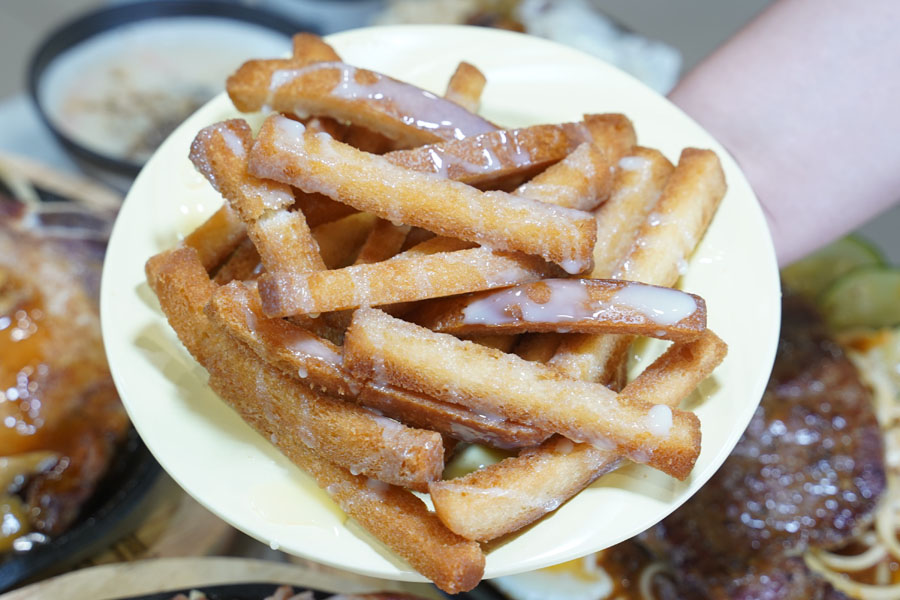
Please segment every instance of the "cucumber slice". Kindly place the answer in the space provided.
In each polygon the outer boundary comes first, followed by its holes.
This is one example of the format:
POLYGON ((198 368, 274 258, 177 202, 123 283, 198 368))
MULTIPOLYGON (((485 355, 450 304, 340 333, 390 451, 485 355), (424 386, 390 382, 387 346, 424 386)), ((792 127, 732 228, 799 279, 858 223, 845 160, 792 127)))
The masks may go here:
POLYGON ((832 328, 837 330, 855 327, 876 328, 895 326, 900 323, 900 269, 881 265, 871 265, 858 268, 842 276, 823 292, 818 303, 827 321, 832 328))
POLYGON ((841 276, 857 268, 868 265, 885 265, 885 259, 878 249, 859 236, 849 235, 782 269, 781 274, 785 287, 810 300, 814 301, 841 276))

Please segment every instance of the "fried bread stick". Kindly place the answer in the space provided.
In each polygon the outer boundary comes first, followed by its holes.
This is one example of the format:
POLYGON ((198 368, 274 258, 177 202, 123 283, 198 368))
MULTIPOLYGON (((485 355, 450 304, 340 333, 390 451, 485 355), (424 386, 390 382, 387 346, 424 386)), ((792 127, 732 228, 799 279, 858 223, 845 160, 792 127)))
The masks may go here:
POLYGON ((596 235, 596 227, 592 216, 582 211, 562 208, 500 192, 482 192, 466 185, 395 166, 380 157, 363 153, 328 137, 307 133, 301 123, 279 116, 271 116, 263 125, 251 152, 250 167, 254 174, 291 184, 305 190, 318 192, 394 222, 422 227, 438 234, 462 239, 485 245, 497 250, 515 250, 540 256, 563 267, 567 272, 576 273, 589 268, 596 235))
POLYGON ((476 113, 479 107, 481 96, 486 83, 486 79, 483 73, 472 64, 462 61, 458 65, 448 82, 444 97, 449 100, 458 104, 472 113, 476 113))
POLYGON ((516 195, 569 208, 589 211, 594 209, 609 197, 613 180, 612 173, 613 169, 605 155, 597 146, 587 142, 578 146, 571 154, 520 186, 513 192, 516 195))
MULTIPOLYGON (((528 178, 563 160, 582 144, 597 140, 605 146, 625 145, 633 138, 633 129, 609 126, 607 115, 584 115, 584 121, 559 124, 545 124, 513 129, 494 131, 458 140, 453 140, 386 153, 383 157, 393 164, 425 173, 433 173, 442 177, 480 187, 501 187, 496 184, 508 178, 528 178)), ((605 156, 600 146, 593 146, 596 150, 590 157, 592 161, 599 155, 605 156)), ((562 176, 550 174, 545 177, 559 184, 562 176)), ((586 157, 578 157, 579 163, 586 157)), ((603 177, 598 170, 596 176, 603 177)), ((589 166, 585 163, 581 167, 589 166)))
MULTIPOLYGON (((593 255, 593 266, 588 277, 603 279, 613 277, 620 263, 625 259, 633 244, 638 230, 657 201, 668 178, 674 167, 661 153, 653 149, 633 146, 628 154, 617 161, 609 200, 594 212, 597 229, 597 240, 593 255)), ((561 336, 552 334, 535 334, 523 341, 523 348, 516 352, 531 360, 546 362, 553 358, 562 340, 561 336)), ((592 379, 582 375, 582 371, 589 370, 590 353, 586 352, 583 358, 572 357, 562 370, 568 375, 578 379, 601 381, 605 383, 615 380, 622 380, 617 389, 624 385, 624 369, 617 369, 612 373, 605 373, 602 378, 592 379)), ((613 344, 621 337, 615 336, 604 336, 606 345, 613 344)), ((568 340, 583 338, 581 334, 566 334, 568 340)), ((597 347, 595 351, 602 352, 608 348, 597 347)))
MULTIPOLYGON (((686 149, 682 154, 678 165, 667 181, 659 199, 640 227, 631 250, 621 262, 612 276, 617 279, 623 279, 672 287, 686 267, 686 261, 705 232, 726 190, 724 176, 717 156, 709 150, 686 149)), ((612 377, 620 370, 621 358, 630 344, 630 339, 591 335, 571 335, 560 347, 549 364, 570 376, 589 381, 598 381, 612 377)))
POLYGON ((412 85, 369 70, 355 67, 338 61, 316 62, 299 66, 294 62, 274 61, 248 61, 226 81, 226 89, 237 110, 251 112, 266 108, 303 117, 310 115, 327 117, 365 127, 409 147, 444 140, 459 139, 497 129, 494 125, 457 104, 412 85), (407 118, 415 113, 416 119, 407 118))
POLYGON ((195 251, 190 248, 179 248, 153 257, 147 263, 148 280, 173 328, 189 352, 215 377, 242 392, 225 398, 239 414, 244 415, 267 411, 272 415, 270 427, 276 434, 270 439, 280 447, 301 442, 326 457, 353 470, 381 480, 416 488, 439 477, 443 464, 443 447, 439 434, 409 428, 355 406, 318 394, 263 362, 247 347, 235 341, 209 321, 203 310, 217 288, 202 267, 195 251))
POLYGON ((228 257, 246 238, 246 226, 237 213, 225 203, 203 223, 183 239, 183 245, 194 248, 197 252, 200 260, 206 270, 212 271, 224 262, 228 257))
POLYGON ((248 234, 253 241, 266 269, 271 272, 306 272, 326 268, 302 212, 287 210, 294 204, 294 197, 289 186, 255 177, 247 171, 247 159, 252 143, 252 135, 248 124, 242 120, 236 119, 208 126, 199 132, 192 143, 190 157, 195 166, 223 196, 246 224, 248 234))
POLYGON ((305 274, 279 273, 266 273, 259 278, 259 288, 265 313, 273 317, 326 312, 359 307, 398 303, 511 285, 527 281, 535 281, 553 273, 557 269, 539 258, 518 253, 495 252, 482 247, 417 256, 401 255, 385 261, 305 274))
POLYGON ((436 300, 409 316, 409 320, 435 331, 457 334, 548 332, 573 332, 641 335, 676 341, 687 341, 700 335, 706 328, 706 302, 698 296, 670 288, 611 279, 543 279, 537 282, 436 300))
POLYGON ((665 407, 658 409, 648 403, 623 402, 616 393, 599 384, 566 379, 550 368, 470 342, 460 340, 448 334, 441 334, 392 317, 377 309, 361 308, 356 311, 344 341, 344 364, 359 379, 392 384, 484 412, 562 434, 571 439, 586 442, 601 449, 615 449, 632 460, 652 466, 682 480, 689 474, 699 452, 700 439, 699 422, 694 414, 665 407))
MULTIPOLYGON (((524 504, 515 494, 502 494, 491 490, 512 488, 524 498, 529 493, 547 494, 561 503, 603 474, 618 466, 621 458, 612 453, 600 451, 585 444, 577 444, 563 452, 551 440, 521 458, 512 458, 444 486, 442 482, 436 482, 433 488, 436 510, 455 531, 479 540, 491 539, 523 526, 542 516, 550 504, 540 506, 524 504), (557 474, 550 483, 540 476, 541 472, 557 474), (540 486, 550 485, 555 495, 540 486), (466 514, 480 516, 467 519, 466 514), (491 510, 486 510, 488 498, 491 510)), ((672 405, 677 404, 723 360, 728 347, 708 329, 703 336, 691 342, 673 345, 619 393, 623 399, 643 398, 672 405)), ((699 218, 688 219, 688 223, 702 223, 693 236, 695 245, 706 228, 709 204, 717 204, 725 188, 715 166, 718 162, 713 154, 689 152, 679 177, 665 186, 669 193, 658 201, 671 213, 697 211, 699 218), (710 177, 712 185, 698 184, 698 162, 707 168, 699 170, 701 183, 710 177), (696 190, 713 189, 715 193, 690 194, 691 187, 696 190)), ((623 358, 631 342, 629 336, 573 336, 562 346, 581 347, 577 356, 586 367, 575 372, 585 378, 610 380, 624 363, 623 358)), ((641 230, 640 235, 658 235, 657 248, 668 247, 668 251, 652 260, 649 254, 637 254, 630 266, 633 273, 643 270, 648 274, 657 273, 677 273, 677 265, 691 241, 680 228, 650 229, 658 219, 652 218, 641 230), (656 266, 656 261, 668 262, 668 266, 656 266), (674 239, 670 245, 663 243, 670 236, 674 239)), ((626 170, 641 174, 641 181, 649 185, 648 190, 661 189, 658 183, 672 169, 651 155, 644 155, 653 162, 626 161, 626 170)), ((654 197, 641 192, 633 201, 640 207, 654 197)))
POLYGON ((439 401, 392 386, 358 381, 344 368, 340 348, 310 331, 281 319, 268 319, 262 312, 258 297, 251 285, 235 282, 218 289, 206 307, 207 315, 231 335, 255 351, 260 358, 291 376, 297 376, 314 388, 374 409, 385 415, 399 420, 411 426, 429 429, 462 441, 483 443, 502 448, 519 448, 535 445, 548 437, 548 433, 511 421, 488 417, 460 406, 439 401))
MULTIPOLYGON (((557 508, 601 476, 614 470, 622 464, 623 458, 613 451, 598 449, 585 443, 574 443, 562 436, 555 436, 538 447, 456 479, 434 482, 428 485, 436 513, 451 530, 473 540, 488 541, 524 527, 557 508)), ((675 343, 619 394, 635 401, 653 402, 674 408, 720 363, 726 353, 726 346, 712 331, 707 330, 702 337, 690 342, 675 343)))

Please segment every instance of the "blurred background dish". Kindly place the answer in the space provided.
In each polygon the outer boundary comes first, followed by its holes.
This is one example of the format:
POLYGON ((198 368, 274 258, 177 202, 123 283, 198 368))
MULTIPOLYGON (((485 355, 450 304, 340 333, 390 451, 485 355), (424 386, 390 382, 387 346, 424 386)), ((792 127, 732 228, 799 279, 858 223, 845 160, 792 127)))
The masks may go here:
POLYGON ((161 470, 131 426, 115 390, 101 344, 97 299, 101 262, 118 199, 117 195, 95 184, 13 157, 0 157, 0 519, 0 589, 70 565, 102 549, 135 524, 141 513, 146 494, 161 470))
POLYGON ((663 94, 671 90, 680 75, 682 59, 679 50, 665 43, 649 39, 625 28, 598 9, 598 4, 585 0, 390 0, 383 11, 374 20, 374 24, 422 24, 426 23, 471 25, 501 28, 526 33, 575 47, 604 60, 641 80, 655 90, 663 94))
POLYGON ((23 583, 65 571, 90 558, 136 528, 143 520, 152 501, 150 494, 162 470, 134 431, 130 428, 125 439, 118 447, 112 463, 75 520, 65 532, 56 537, 47 539, 45 543, 33 543, 33 538, 24 538, 30 547, 19 544, 20 549, 7 552, 0 560, 0 593, 23 583))
POLYGON ((67 150, 91 166, 133 178, 153 151, 180 122, 224 88, 224 79, 250 55, 277 56, 290 52, 290 35, 298 31, 316 31, 312 24, 238 4, 194 0, 138 2, 101 8, 73 20, 52 32, 34 53, 29 70, 29 91, 43 120, 67 150))

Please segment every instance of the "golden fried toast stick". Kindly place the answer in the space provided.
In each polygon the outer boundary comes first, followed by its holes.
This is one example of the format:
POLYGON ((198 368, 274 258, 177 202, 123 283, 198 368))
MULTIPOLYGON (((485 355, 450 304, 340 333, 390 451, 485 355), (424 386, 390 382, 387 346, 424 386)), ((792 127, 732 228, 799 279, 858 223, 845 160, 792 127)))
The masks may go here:
POLYGON ((468 591, 475 587, 483 577, 485 558, 479 545, 453 533, 443 525, 421 500, 409 491, 360 476, 354 476, 344 469, 318 459, 300 445, 296 445, 286 454, 313 476, 319 486, 327 491, 343 511, 388 547, 410 563, 413 568, 430 580, 440 589, 450 594, 468 591))
MULTIPOLYGON (((669 176, 674 168, 668 160, 657 150, 640 147, 632 147, 627 155, 617 160, 610 199, 596 210, 597 236, 593 259, 594 265, 588 276, 602 279, 614 277, 620 263, 625 259, 633 244, 638 230, 656 203, 669 176)), ((622 380, 617 389, 624 385, 625 368, 615 368, 613 372, 600 374, 595 378, 588 377, 589 366, 592 362, 591 353, 601 354, 615 351, 629 343, 621 336, 602 336, 604 341, 583 354, 583 358, 577 360, 573 357, 566 365, 565 373, 578 379, 606 382, 622 380)), ((550 334, 536 334, 523 342, 523 348, 515 352, 530 360, 549 361, 558 350, 562 337, 550 334)), ((564 336, 572 340, 588 338, 580 334, 571 334, 564 336)), ((613 138, 617 127, 610 125, 613 138)), ((590 339, 600 340, 596 335, 590 339)), ((571 340, 567 345, 575 344, 571 340)))
POLYGON ((439 236, 433 236, 405 250, 398 255, 397 258, 409 258, 419 256, 431 255, 443 252, 453 252, 477 247, 476 244, 455 238, 439 236))
POLYGON ((342 218, 319 225, 313 229, 312 233, 318 244, 323 261, 329 269, 345 267, 353 263, 362 245, 369 236, 377 221, 377 217, 368 213, 355 212, 342 218))
MULTIPOLYGON (((620 458, 610 453, 603 453, 585 444, 576 444, 571 451, 562 454, 549 441, 521 460, 509 459, 463 481, 457 480, 445 489, 436 488, 439 498, 433 497, 438 514, 446 515, 447 523, 458 532, 466 532, 475 539, 489 539, 511 531, 542 516, 546 511, 516 501, 513 494, 506 495, 501 503, 492 487, 516 489, 523 495, 537 490, 538 486, 552 485, 557 487, 539 492, 563 502, 599 476, 618 466, 620 458), (486 515, 482 520, 467 521, 459 516, 465 513, 486 515), (541 473, 560 474, 550 482, 541 473), (487 496, 495 513, 485 511, 487 496)), ((673 405, 681 400, 721 362, 727 350, 725 344, 708 329, 701 338, 684 344, 674 344, 619 394, 623 399, 646 398, 673 405)), ((680 214, 686 217, 686 223, 694 223, 693 245, 699 240, 706 228, 711 204, 714 209, 724 192, 724 180, 716 167, 718 160, 706 153, 687 152, 666 187, 657 207, 665 210, 667 214, 680 214)), ((571 336, 551 362, 559 368, 568 366, 570 373, 590 380, 611 379, 624 365, 623 359, 631 342, 630 336, 607 336, 571 336), (560 362, 560 357, 566 357, 567 363, 560 362)), ((640 248, 645 235, 658 236, 655 245, 663 253, 654 257, 644 253, 628 255, 642 258, 629 264, 632 273, 667 273, 671 284, 676 280, 678 261, 693 250, 691 241, 678 226, 659 229, 660 219, 654 216, 639 232, 640 248), (670 244, 662 243, 668 237, 670 244)), ((642 181, 650 183, 649 190, 659 187, 658 181, 666 177, 669 170, 658 159, 649 164, 627 161, 623 171, 640 172, 642 181)))
POLYGON ((398 254, 406 239, 411 227, 407 225, 396 225, 384 219, 379 219, 372 230, 361 248, 354 263, 355 265, 375 263, 389 259, 398 254))
MULTIPOLYGON (((375 225, 360 248, 353 265, 358 265, 378 263, 393 257, 399 252, 405 241, 411 227, 407 225, 397 225, 382 219, 377 219, 375 225)), ((332 326, 342 331, 346 330, 352 316, 352 311, 348 310, 327 313, 323 318, 332 326)))
POLYGON ((286 210, 277 210, 266 214, 252 224, 248 225, 248 234, 260 255, 261 262, 267 271, 274 272, 300 273, 325 269, 325 264, 320 254, 318 246, 301 212, 286 210))
POLYGON ((289 186, 255 177, 247 171, 247 159, 253 139, 249 125, 244 120, 229 120, 209 126, 199 132, 192 143, 190 157, 195 166, 223 196, 247 225, 247 231, 259 253, 263 264, 268 271, 306 272, 325 268, 316 244, 302 213, 287 210, 295 201, 289 186))
POLYGON ((408 316, 411 321, 435 331, 457 334, 507 334, 531 332, 568 332, 642 335, 675 341, 686 341, 698 337, 706 328, 706 302, 698 296, 670 288, 620 280, 598 279, 545 279, 536 282, 449 298, 440 298, 408 316))
POLYGON ((480 103, 481 96, 486 83, 486 77, 478 68, 467 62, 461 61, 448 82, 444 97, 448 100, 452 101, 473 113, 477 113, 480 103))
POLYGON ((522 128, 495 131, 465 138, 386 153, 385 158, 394 164, 418 171, 437 174, 450 179, 481 187, 492 185, 511 176, 528 178, 564 159, 582 143, 596 142, 597 152, 602 154, 605 147, 614 152, 634 144, 634 130, 630 121, 622 115, 600 115, 588 114, 581 122, 536 125, 522 128))
POLYGON ((499 335, 486 334, 482 335, 468 335, 463 337, 478 344, 499 350, 503 352, 511 352, 517 341, 518 337, 513 335, 499 335))
POLYGON ((449 529, 465 538, 485 542, 518 530, 551 512, 602 475, 616 469, 624 461, 615 451, 596 448, 587 444, 576 444, 562 436, 554 436, 541 445, 458 478, 430 483, 429 489, 436 514, 449 529))
POLYGON ((558 271, 555 267, 536 257, 515 253, 500 253, 479 247, 470 249, 409 257, 401 255, 385 261, 305 274, 277 273, 265 273, 259 279, 259 289, 265 313, 271 317, 277 317, 326 312, 368 306, 399 303, 510 285, 525 281, 535 281, 558 271))
MULTIPOLYGON (((238 370, 250 352, 211 326, 203 314, 203 306, 214 289, 192 250, 183 249, 156 257, 148 265, 148 275, 152 286, 160 297, 163 308, 183 343, 210 371, 210 386, 256 430, 275 444, 284 455, 314 478, 316 482, 347 514, 441 589, 451 594, 469 590, 479 582, 483 574, 484 556, 479 546, 449 531, 420 499, 402 488, 388 485, 364 475, 357 475, 324 459, 318 452, 297 441, 296 432, 303 432, 305 420, 297 420, 291 413, 290 405, 281 394, 259 395, 255 389, 256 373, 262 373, 268 380, 269 368, 259 362, 247 374, 238 370)), ((406 448, 416 453, 422 449, 406 448)))
POLYGON ((255 279, 262 271, 261 259, 252 239, 246 238, 242 242, 214 274, 213 281, 220 286, 234 280, 242 281, 255 279))
MULTIPOLYGON (((557 435, 538 447, 459 478, 431 483, 429 489, 436 513, 450 529, 472 540, 488 541, 519 529, 552 511, 601 476, 617 468, 625 460, 612 451, 598 449, 583 443, 577 444, 557 435)), ((720 363, 726 353, 726 346, 710 329, 699 338, 691 342, 675 343, 619 394, 634 401, 657 402, 664 406, 675 407, 720 363)))
POLYGON ((624 398, 676 406, 693 391, 700 382, 707 378, 724 359, 727 353, 727 344, 708 328, 701 336, 692 341, 672 344, 620 392, 620 396, 624 398))
POLYGON ((301 32, 292 36, 292 54, 295 64, 298 60, 306 63, 335 61, 340 61, 340 57, 333 48, 319 36, 314 34, 301 32))
POLYGON ((308 194, 294 187, 293 191, 295 198, 294 209, 302 211, 307 221, 308 226, 313 229, 320 225, 337 220, 357 212, 353 207, 340 203, 320 194, 308 194))
POLYGON ((688 148, 682 152, 677 166, 667 183, 662 196, 637 235, 641 243, 637 243, 620 268, 621 278, 663 285, 673 285, 687 268, 687 261, 702 237, 726 192, 727 187, 720 161, 714 151, 688 148))
POLYGON ((598 279, 613 278, 619 265, 626 257, 634 243, 638 230, 657 202, 674 167, 658 150, 635 146, 625 157, 620 158, 617 162, 609 201, 595 211, 598 232, 594 255, 594 264, 589 276, 598 279))
POLYGON ((582 211, 558 207, 500 192, 482 192, 467 185, 398 167, 377 156, 363 153, 328 137, 308 134, 302 124, 280 116, 271 116, 263 124, 251 153, 251 170, 254 174, 291 184, 311 192, 319 192, 393 222, 419 226, 441 235, 463 239, 501 250, 514 250, 537 255, 561 265, 567 272, 576 273, 589 268, 596 234, 593 216, 582 211))
POLYGON ((247 171, 247 160, 253 141, 252 132, 248 124, 241 119, 233 119, 212 124, 198 132, 191 144, 189 157, 196 168, 227 201, 245 223, 256 221, 270 211, 291 207, 295 200, 290 188, 283 184, 259 179, 247 171))
POLYGON ((446 401, 564 435, 600 448, 615 449, 632 460, 652 466, 682 480, 689 474, 699 452, 700 432, 697 417, 691 413, 667 408, 659 409, 648 403, 622 402, 616 393, 602 385, 566 379, 550 368, 470 342, 460 340, 448 334, 441 334, 392 317, 377 309, 361 308, 355 314, 344 340, 344 364, 359 379, 389 383, 446 401))
POLYGON ((236 108, 243 112, 257 111, 267 107, 279 112, 290 113, 303 117, 308 115, 323 116, 365 127, 409 147, 444 140, 459 139, 497 129, 494 125, 457 104, 415 86, 366 69, 359 68, 337 61, 317 62, 300 66, 277 61, 250 61, 241 66, 226 82, 226 89, 236 108))
POLYGON ((299 377, 312 387, 371 408, 414 427, 429 429, 463 441, 484 443, 501 448, 518 448, 536 445, 548 437, 548 433, 520 424, 479 414, 464 407, 443 402, 391 386, 355 380, 343 366, 339 347, 307 330, 281 319, 268 319, 262 312, 258 296, 251 285, 235 282, 218 289, 206 307, 207 316, 236 339, 246 344, 261 358, 292 377, 299 377))
POLYGON ((236 248, 246 239, 247 231, 246 226, 237 213, 225 203, 203 223, 183 239, 183 244, 196 250, 200 260, 206 270, 210 272, 223 263, 236 248))
MULTIPOLYGON (((394 149, 395 144, 389 139, 379 133, 357 125, 339 122, 334 119, 326 117, 317 117, 309 121, 315 129, 320 129, 326 131, 334 137, 363 150, 380 154, 388 150, 394 149)), ((310 34, 299 34, 294 36, 293 53, 296 63, 290 67, 284 68, 300 68, 311 63, 340 61, 341 59, 334 49, 317 36, 310 34)))
MULTIPOLYGON (((353 214, 325 222, 313 228, 311 232, 317 244, 321 258, 327 268, 340 268, 351 263, 364 242, 370 235, 377 218, 372 215, 353 211, 353 214)), ((215 274, 214 281, 221 285, 233 280, 248 280, 257 278, 264 270, 258 251, 249 237, 244 240, 215 274)))
POLYGON ((580 145, 564 159, 520 186, 513 192, 516 195, 565 207, 589 211, 594 209, 609 198, 613 179, 612 174, 613 168, 599 147, 587 142, 580 145))
POLYGON ((591 134, 590 141, 602 151, 610 165, 616 165, 622 157, 627 156, 636 145, 636 134, 633 124, 625 115, 618 113, 585 115, 585 123, 591 134))
POLYGON ((211 297, 205 309, 207 316, 218 326, 254 351, 259 357, 288 375, 303 380, 313 388, 343 399, 353 398, 359 391, 359 386, 349 375, 342 365, 341 351, 339 347, 309 330, 282 319, 269 319, 263 314, 253 282, 235 282, 219 287, 211 297))
MULTIPOLYGON (((232 75, 227 79, 226 86, 231 97, 236 98, 247 98, 259 95, 260 90, 265 88, 271 80, 274 73, 283 70, 300 68, 311 63, 321 62, 340 61, 340 57, 331 46, 326 43, 317 35, 301 33, 293 37, 293 52, 291 57, 283 59, 274 59, 252 60, 246 62, 232 75)), ((238 108, 245 112, 262 108, 261 104, 255 108, 249 109, 238 108)))
POLYGON ((238 393, 224 398, 241 416, 255 415, 266 420, 273 436, 269 438, 281 449, 301 442, 324 457, 357 472, 385 481, 417 489, 438 478, 443 467, 443 449, 440 434, 413 429, 350 404, 318 394, 259 359, 249 348, 235 341, 224 331, 213 325, 204 313, 206 305, 216 290, 192 248, 179 248, 150 258, 146 267, 148 282, 158 297, 169 322, 187 349, 209 372, 212 379, 226 383, 238 393))
MULTIPOLYGON (((402 251, 394 258, 411 258, 428 256, 444 252, 452 253, 461 250, 466 250, 474 248, 476 244, 462 240, 428 234, 432 237, 427 237, 402 251)), ((401 316, 410 310, 415 306, 415 301, 410 301, 381 306, 381 309, 395 316, 401 316)), ((424 230, 417 228, 413 228, 407 238, 406 245, 410 242, 410 238, 421 238, 421 234, 424 230)), ((342 331, 349 325, 349 318, 347 321, 342 323, 342 331)))
MULTIPOLYGON (((470 65, 462 63, 449 82, 447 92, 444 97, 449 100, 453 101, 473 113, 477 112, 459 100, 465 99, 477 106, 484 83, 484 78, 479 71, 470 65), (447 94, 457 94, 452 98, 447 94), (480 87, 478 81, 479 76, 481 80, 480 87)), ((336 138, 358 149, 375 154, 383 154, 403 146, 390 138, 377 131, 353 123, 345 125, 346 131, 343 137, 336 138)))
MULTIPOLYGON (((290 59, 256 60, 245 63, 229 80, 226 85, 236 99, 259 93, 259 86, 272 81, 272 76, 276 71, 282 73, 306 67, 315 63, 330 62, 338 62, 342 59, 331 46, 317 35, 302 33, 293 36, 293 55, 290 59)), ((394 144, 388 139, 376 132, 324 116, 318 116, 306 121, 312 130, 328 132, 332 136, 365 150, 379 153, 394 148, 394 144)), ((271 106, 263 105, 259 110, 269 110, 271 106)))
POLYGON ((461 139, 425 145, 410 149, 393 151, 384 155, 385 159, 395 165, 477 186, 489 185, 501 178, 512 175, 531 175, 563 159, 580 143, 590 139, 589 132, 583 123, 566 123, 562 124, 545 124, 515 129, 499 130, 461 139))
MULTIPOLYGON (((479 583, 483 575, 485 558, 479 545, 453 533, 434 515, 422 501, 409 491, 358 475, 352 475, 349 471, 321 459, 301 444, 296 444, 281 450, 289 459, 314 478, 319 487, 326 491, 344 512, 442 590, 452 595, 470 590, 479 583)), ((267 423, 254 423, 258 416, 250 417, 250 423, 265 434, 267 423)), ((225 396, 229 390, 220 388, 219 393, 225 396)))
MULTIPOLYGON (((614 278, 667 286, 673 286, 686 266, 686 261, 705 232, 726 190, 724 176, 717 156, 709 150, 685 149, 682 154, 679 163, 667 181, 658 201, 646 217, 637 234, 637 241, 613 274, 614 278)), ((604 380, 620 370, 621 358, 631 341, 623 336, 617 339, 604 336, 573 335, 569 337, 560 347, 549 364, 569 376, 590 381, 604 380)))
POLYGON ((360 404, 402 421, 410 426, 433 430, 453 439, 465 442, 482 444, 502 449, 514 449, 530 447, 540 443, 550 436, 549 432, 513 421, 479 413, 461 405, 440 401, 428 396, 390 385, 369 381, 362 386, 357 400, 360 404))

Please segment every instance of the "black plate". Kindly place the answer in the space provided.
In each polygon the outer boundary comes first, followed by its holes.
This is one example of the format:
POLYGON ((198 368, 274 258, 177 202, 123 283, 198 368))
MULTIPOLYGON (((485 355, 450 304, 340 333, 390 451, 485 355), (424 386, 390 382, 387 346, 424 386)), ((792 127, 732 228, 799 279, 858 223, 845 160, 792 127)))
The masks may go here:
POLYGON ((0 593, 12 587, 55 574, 99 552, 120 537, 131 531, 146 514, 146 507, 149 497, 148 492, 161 472, 161 468, 132 428, 92 498, 83 508, 81 516, 67 532, 51 540, 48 544, 36 546, 27 552, 7 554, 0 563, 0 593))
MULTIPOLYGON (((179 593, 189 596, 190 591, 197 590, 202 591, 209 600, 263 600, 273 594, 282 584, 268 583, 243 583, 241 584, 233 584, 206 586, 199 586, 143 595, 123 597, 115 600, 170 600, 179 593)), ((290 586, 298 593, 310 590, 316 600, 322 600, 336 594, 308 588, 300 588, 296 586, 290 586)))
POLYGON ((464 593, 452 595, 440 592, 448 598, 471 600, 512 600, 492 585, 489 580, 484 580, 477 585, 474 589, 464 593))
MULTIPOLYGON (((263 583, 248 583, 207 586, 197 586, 143 595, 122 597, 115 600, 170 600, 179 593, 189 597, 189 593, 194 590, 202 591, 207 596, 208 600, 263 600, 273 594, 283 584, 263 583)), ((442 594, 448 597, 463 600, 509 600, 484 582, 470 592, 454 595, 442 594)), ((297 586, 292 586, 295 594, 307 591, 311 591, 315 600, 322 600, 332 597, 335 593, 307 588, 301 588, 297 586)))
POLYGON ((271 13, 261 9, 224 0, 150 0, 125 3, 93 11, 66 23, 48 35, 31 58, 28 73, 28 83, 29 93, 43 122, 64 147, 76 156, 93 165, 118 174, 135 177, 141 168, 142 164, 105 155, 92 151, 58 130, 42 106, 38 92, 39 83, 46 68, 59 56, 70 48, 91 37, 123 25, 161 17, 200 16, 212 16, 260 25, 289 36, 300 31, 319 33, 319 28, 284 15, 271 13))

